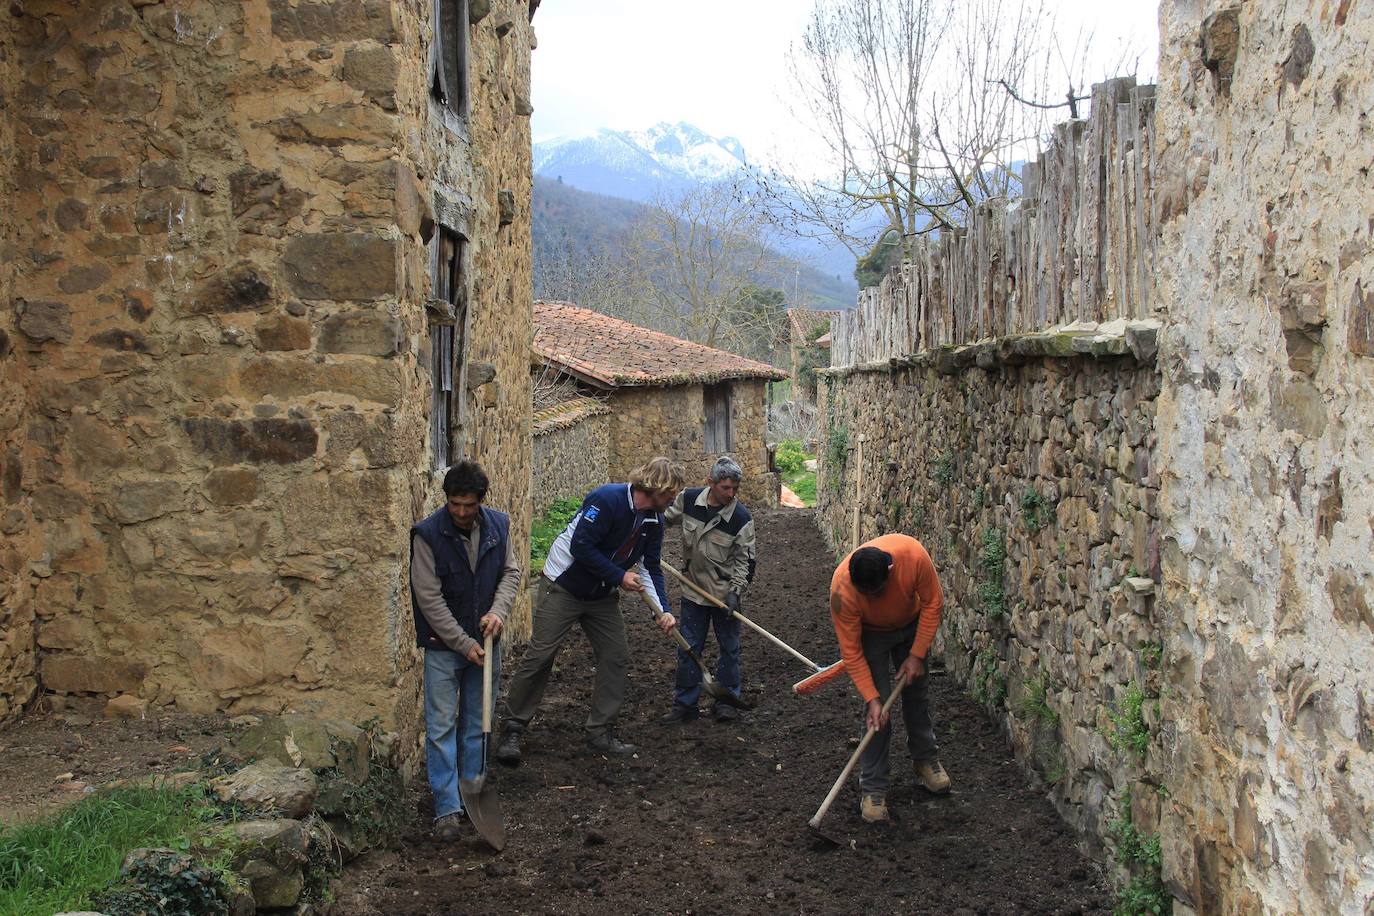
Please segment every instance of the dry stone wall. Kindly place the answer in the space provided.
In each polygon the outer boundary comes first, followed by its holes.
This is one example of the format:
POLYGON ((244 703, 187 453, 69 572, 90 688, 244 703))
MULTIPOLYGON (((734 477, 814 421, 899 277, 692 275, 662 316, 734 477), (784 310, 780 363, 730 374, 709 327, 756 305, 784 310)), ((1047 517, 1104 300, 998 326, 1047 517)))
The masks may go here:
POLYGON ((529 8, 523 1, 496 0, 470 29, 471 115, 466 125, 449 123, 427 92, 432 7, 381 0, 252 0, 244 2, 52 2, 16 3, 0 29, 12 47, 5 125, 13 134, 17 259, 4 302, 12 352, 0 358, 0 372, 21 382, 22 403, 0 402, 5 453, 5 587, 35 608, 42 687, 59 692, 130 693, 195 711, 303 711, 358 720, 375 715, 412 737, 418 728, 418 678, 405 575, 407 526, 438 500, 428 443, 430 254, 434 223, 447 223, 470 241, 461 448, 493 471, 492 503, 512 510, 518 540, 528 531, 529 431, 529 8))
MULTIPOLYGON (((1098 854, 1125 791, 1157 777, 1157 761, 1142 762, 1110 746, 1111 714, 1132 690, 1157 688, 1157 624, 1147 578, 1159 575, 1158 460, 1153 422, 1159 375, 1147 353, 1143 359, 1122 355, 1033 358, 988 368, 942 369, 927 359, 889 371, 826 371, 819 388, 823 427, 818 522, 839 556, 852 549, 856 508, 859 542, 893 531, 921 539, 934 560, 945 594, 945 619, 937 649, 950 669, 1007 729, 1019 758, 1039 773, 1059 809, 1098 854), (862 498, 854 500, 862 476, 862 498)), ((1132 795, 1147 802, 1158 797, 1153 785, 1132 795)))
POLYGON ((1171 798, 1165 809, 1164 875, 1181 902, 1175 913, 1370 913, 1374 900, 1374 562, 1374 184, 1371 180, 1374 20, 1367 3, 1199 2, 1163 2, 1158 131, 1161 161, 1173 166, 1164 200, 1155 299, 1167 303, 1172 328, 1160 342, 1164 383, 1158 411, 1164 544, 1165 741, 1171 798))
MULTIPOLYGON (((704 450, 705 412, 703 386, 695 384, 665 387, 630 387, 614 390, 608 401, 611 410, 609 479, 626 480, 631 470, 653 457, 661 454, 684 464, 689 487, 705 481, 718 455, 704 450)), ((747 503, 761 507, 778 505, 779 477, 769 470, 766 440, 766 380, 738 379, 730 381, 734 447, 730 453, 739 463, 744 474, 740 497, 747 503)))
POLYGON ((538 517, 555 502, 562 499, 581 499, 590 490, 611 480, 608 475, 610 432, 609 408, 599 400, 579 398, 552 407, 535 415, 533 426, 533 447, 531 499, 534 516, 538 517))

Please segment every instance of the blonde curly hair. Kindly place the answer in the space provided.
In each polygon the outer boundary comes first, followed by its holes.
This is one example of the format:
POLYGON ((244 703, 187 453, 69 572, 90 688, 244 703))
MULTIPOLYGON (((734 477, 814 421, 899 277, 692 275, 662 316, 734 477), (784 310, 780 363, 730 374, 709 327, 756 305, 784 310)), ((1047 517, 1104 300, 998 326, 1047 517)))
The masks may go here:
POLYGON ((632 486, 642 491, 653 493, 677 492, 682 489, 686 478, 684 466, 665 457, 655 457, 630 473, 629 481, 632 486))

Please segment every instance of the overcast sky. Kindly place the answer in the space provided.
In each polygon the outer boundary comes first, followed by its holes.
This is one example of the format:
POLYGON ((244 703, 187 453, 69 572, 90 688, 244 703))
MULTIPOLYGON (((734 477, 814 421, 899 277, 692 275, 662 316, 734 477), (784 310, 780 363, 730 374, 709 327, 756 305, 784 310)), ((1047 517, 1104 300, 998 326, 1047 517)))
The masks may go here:
MULTIPOLYGON (((686 121, 714 135, 739 137, 753 159, 763 158, 795 129, 780 98, 787 92, 785 57, 789 45, 800 38, 812 4, 809 0, 544 0, 533 21, 539 45, 533 56, 534 140, 561 135, 587 133, 600 128, 639 129, 661 121, 686 121)), ((1100 76, 1126 52, 1142 80, 1153 80, 1157 70, 1157 3, 1150 0, 1057 0, 1059 30, 1071 46, 1080 28, 1093 33, 1094 60, 1087 72, 1100 76)))

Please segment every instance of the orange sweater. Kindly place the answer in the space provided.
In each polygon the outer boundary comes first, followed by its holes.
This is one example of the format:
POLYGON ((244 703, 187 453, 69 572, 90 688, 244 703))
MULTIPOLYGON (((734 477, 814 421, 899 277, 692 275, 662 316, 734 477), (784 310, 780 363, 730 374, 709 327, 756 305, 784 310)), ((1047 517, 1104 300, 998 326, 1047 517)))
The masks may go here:
POLYGON ((893 556, 893 565, 887 585, 879 595, 871 596, 859 592, 850 581, 847 555, 831 578, 831 613, 844 664, 865 702, 880 698, 862 649, 861 636, 863 629, 896 631, 919 619, 911 655, 925 659, 940 624, 943 599, 937 575, 929 554, 919 541, 905 534, 887 534, 861 545, 881 549, 893 556))

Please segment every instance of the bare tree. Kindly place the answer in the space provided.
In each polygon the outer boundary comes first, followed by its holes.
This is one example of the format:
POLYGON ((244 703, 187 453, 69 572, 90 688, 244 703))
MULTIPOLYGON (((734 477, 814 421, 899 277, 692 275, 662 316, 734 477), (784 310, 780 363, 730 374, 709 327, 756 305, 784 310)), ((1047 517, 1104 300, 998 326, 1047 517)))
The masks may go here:
POLYGON ((634 287, 632 294, 647 312, 636 322, 707 345, 747 354, 770 352, 785 328, 783 261, 768 245, 769 220, 760 198, 735 182, 725 182, 660 193, 642 218, 629 230, 622 250, 634 287))
POLYGON ((922 233, 959 227, 979 200, 1015 192, 1019 181, 1009 165, 1044 133, 1045 109, 1021 103, 997 84, 1012 87, 1024 98, 1043 97, 1052 22, 1046 0, 818 0, 802 39, 788 55, 793 83, 802 107, 798 117, 813 126, 827 153, 827 172, 818 181, 794 167, 766 176, 771 199, 789 226, 802 234, 834 236, 860 258, 899 238, 905 244, 922 233))

